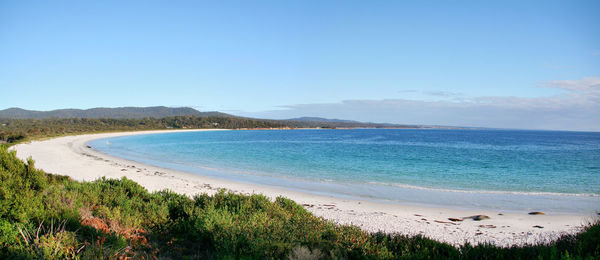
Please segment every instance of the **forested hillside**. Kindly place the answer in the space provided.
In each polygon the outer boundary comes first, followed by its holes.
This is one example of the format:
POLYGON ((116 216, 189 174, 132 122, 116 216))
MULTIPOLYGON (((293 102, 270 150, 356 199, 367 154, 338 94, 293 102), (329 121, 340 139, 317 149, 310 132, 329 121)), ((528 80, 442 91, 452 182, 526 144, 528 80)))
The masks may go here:
POLYGON ((158 118, 178 116, 188 116, 211 117, 219 116, 220 117, 228 117, 228 114, 217 112, 201 112, 189 107, 177 107, 175 108, 160 106, 154 107, 130 107, 108 108, 95 108, 83 110, 81 109, 63 109, 48 111, 41 111, 27 110, 19 108, 11 108, 0 111, 0 118, 21 119, 38 119, 53 118, 57 119, 64 118, 104 118, 121 119, 144 118, 158 118))
POLYGON ((277 128, 287 126, 282 122, 234 117, 211 116, 209 117, 187 116, 174 116, 176 117, 129 119, 97 119, 75 118, 53 119, 0 119, 0 141, 9 142, 9 143, 28 138, 33 138, 45 136, 56 136, 70 134, 76 134, 96 132, 117 131, 151 130, 164 129, 182 129, 217 128, 228 129, 251 128, 277 128))

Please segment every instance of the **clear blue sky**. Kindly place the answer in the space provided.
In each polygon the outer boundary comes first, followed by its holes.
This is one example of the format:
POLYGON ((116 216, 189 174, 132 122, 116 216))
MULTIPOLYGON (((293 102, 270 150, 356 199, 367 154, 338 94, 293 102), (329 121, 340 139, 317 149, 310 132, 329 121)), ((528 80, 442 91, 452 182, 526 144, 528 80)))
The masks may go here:
POLYGON ((600 130, 600 1, 194 1, 0 1, 0 109, 11 107, 41 110, 76 108, 165 105, 170 106, 191 106, 201 110, 216 110, 249 116, 281 118, 303 115, 385 122, 517 127, 530 128, 600 130), (551 118, 532 125, 532 120, 516 115, 525 115, 524 110, 531 111, 531 119, 545 116, 582 117, 574 121, 551 118), (514 112, 514 117, 497 118, 514 112))

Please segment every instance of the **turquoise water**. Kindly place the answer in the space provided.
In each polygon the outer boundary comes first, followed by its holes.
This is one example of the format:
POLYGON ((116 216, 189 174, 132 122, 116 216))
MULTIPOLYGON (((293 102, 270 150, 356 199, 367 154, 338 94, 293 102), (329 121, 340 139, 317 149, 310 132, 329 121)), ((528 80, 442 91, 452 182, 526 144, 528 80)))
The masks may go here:
POLYGON ((91 141, 89 145, 102 152, 116 156, 153 165, 231 180, 277 186, 319 194, 348 198, 358 198, 385 201, 465 208, 493 208, 516 211, 534 209, 563 213, 590 212, 600 209, 600 133, 575 132, 487 130, 409 130, 387 129, 353 129, 349 130, 296 130, 187 132, 118 137, 91 141))

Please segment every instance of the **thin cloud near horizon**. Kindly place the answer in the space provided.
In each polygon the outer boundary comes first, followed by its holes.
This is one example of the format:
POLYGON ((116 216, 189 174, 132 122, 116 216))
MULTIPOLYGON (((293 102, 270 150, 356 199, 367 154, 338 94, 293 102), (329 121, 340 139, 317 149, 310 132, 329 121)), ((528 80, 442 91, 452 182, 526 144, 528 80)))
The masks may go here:
MULTIPOLYGON (((247 116, 277 119, 284 119, 305 116, 311 116, 363 121, 405 124, 447 125, 501 128, 563 130, 590 131, 600 131, 600 77, 586 77, 576 80, 553 80, 542 83, 539 87, 562 89, 561 93, 546 97, 526 97, 486 96, 458 99, 430 101, 424 100, 396 99, 367 100, 359 99, 345 100, 335 103, 300 104, 281 106, 283 109, 241 114, 247 116)), ((460 94, 447 91, 437 91, 426 94, 443 97, 452 97, 460 94)))

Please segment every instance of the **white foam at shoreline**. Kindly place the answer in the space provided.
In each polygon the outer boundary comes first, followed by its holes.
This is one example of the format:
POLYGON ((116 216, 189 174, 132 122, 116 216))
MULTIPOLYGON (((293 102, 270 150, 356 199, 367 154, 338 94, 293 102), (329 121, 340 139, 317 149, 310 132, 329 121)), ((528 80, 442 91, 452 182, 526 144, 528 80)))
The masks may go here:
POLYGON ((405 184, 393 183, 367 182, 367 183, 378 185, 391 186, 395 186, 401 188, 413 189, 418 190, 427 190, 444 192, 461 193, 486 194, 510 194, 514 195, 535 196, 563 196, 586 197, 600 197, 600 194, 588 193, 569 193, 547 192, 535 192, 513 191, 508 191, 486 190, 469 190, 451 189, 433 188, 417 186, 405 184))

